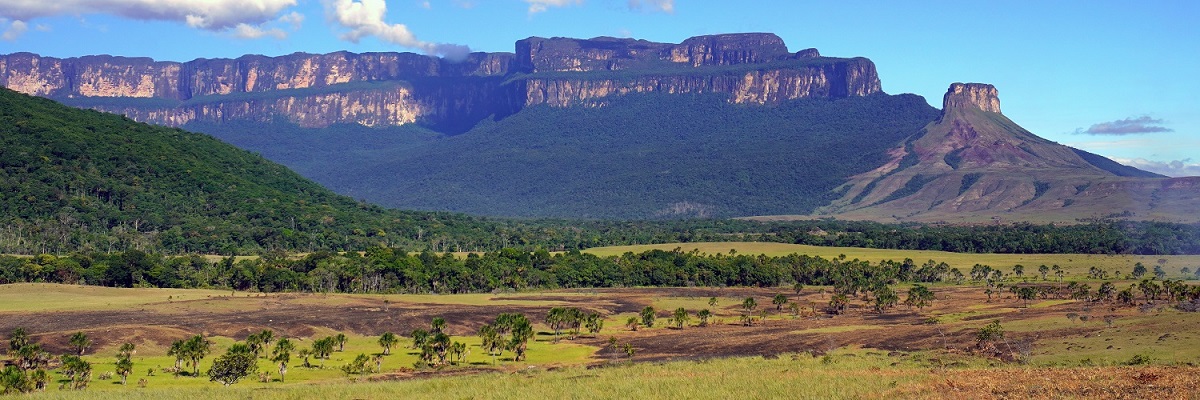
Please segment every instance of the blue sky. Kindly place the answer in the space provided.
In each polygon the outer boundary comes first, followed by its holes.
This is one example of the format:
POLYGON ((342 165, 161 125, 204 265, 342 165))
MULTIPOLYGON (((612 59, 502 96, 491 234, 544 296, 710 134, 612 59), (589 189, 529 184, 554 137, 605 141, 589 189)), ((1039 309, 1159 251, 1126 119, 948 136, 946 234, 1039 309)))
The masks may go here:
POLYGON ((624 36, 674 43, 695 35, 738 32, 771 32, 780 35, 793 51, 814 46, 827 56, 866 56, 876 63, 887 93, 917 93, 939 108, 941 96, 951 82, 984 82, 998 86, 1004 114, 1040 136, 1169 175, 1200 175, 1200 37, 1200 1, 881 1, 523 0, 101 0, 0 0, 0 53, 27 51, 55 57, 107 54, 184 61, 200 58, 233 58, 245 54, 281 55, 296 52, 323 53, 335 51, 408 51, 451 55, 463 51, 512 51, 514 41, 531 36, 566 37, 624 36))

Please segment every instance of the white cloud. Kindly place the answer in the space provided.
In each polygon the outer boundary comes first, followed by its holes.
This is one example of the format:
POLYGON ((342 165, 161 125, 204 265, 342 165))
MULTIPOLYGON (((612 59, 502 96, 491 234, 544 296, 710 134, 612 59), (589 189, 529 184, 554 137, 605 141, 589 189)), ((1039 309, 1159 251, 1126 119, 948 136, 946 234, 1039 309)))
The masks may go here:
POLYGON ((1138 117, 1131 117, 1124 119, 1094 124, 1089 128, 1085 130, 1079 127, 1074 134, 1105 135, 1126 135, 1165 132, 1172 132, 1174 130, 1160 126, 1164 121, 1161 119, 1156 119, 1146 115, 1138 117))
POLYGON ((46 16, 70 14, 109 14, 138 20, 160 20, 184 22, 193 27, 214 30, 232 28, 243 23, 257 25, 271 20, 282 11, 297 4, 297 0, 52 0, 6 0, 4 6, 0 8, 0 15, 16 19, 29 19, 46 16))
POLYGON ((235 37, 243 39, 257 39, 268 36, 280 40, 287 38, 287 33, 281 29, 277 28, 265 28, 257 26, 248 25, 243 23, 235 27, 232 32, 235 37))
POLYGON ((288 33, 281 27, 289 27, 293 32, 300 29, 305 18, 303 15, 296 12, 291 12, 280 17, 275 21, 265 24, 259 25, 239 24, 231 30, 232 35, 237 38, 244 39, 256 39, 268 37, 280 40, 287 39, 288 33))
POLYGON ((61 15, 107 14, 131 19, 180 22, 194 28, 220 32, 231 31, 236 37, 278 37, 283 31, 277 28, 266 28, 262 25, 276 19, 277 14, 297 5, 297 0, 0 0, 0 16, 23 21, 41 17, 61 15))
POLYGON ((291 12, 280 17, 277 21, 281 23, 286 24, 291 26, 293 30, 299 30, 302 24, 305 19, 305 16, 296 12, 291 12))
POLYGON ((14 41, 22 35, 28 30, 28 25, 26 22, 19 20, 13 20, 0 36, 0 39, 7 41, 14 41))
POLYGON ((432 6, 430 1, 427 0, 420 3, 420 7, 424 9, 428 10, 432 8, 432 6))
POLYGON ((628 0, 628 6, 630 10, 641 10, 656 11, 668 13, 673 13, 674 9, 674 0, 628 0))
POLYGON ((1200 163, 1193 162, 1193 160, 1189 158, 1181 160, 1161 161, 1148 160, 1143 158, 1126 159, 1118 158, 1112 158, 1113 160, 1125 165, 1152 172, 1174 177, 1193 176, 1200 176, 1200 163))
POLYGON ((385 21, 387 6, 384 0, 326 0, 327 10, 331 13, 330 18, 339 25, 350 30, 341 35, 341 39, 356 43, 366 37, 375 37, 386 42, 403 47, 420 50, 427 54, 444 56, 449 59, 463 59, 470 52, 469 48, 461 45, 434 43, 419 40, 404 24, 389 24, 385 21))
POLYGON ((538 13, 547 11, 551 7, 563 7, 571 5, 579 5, 583 4, 583 0, 523 0, 529 4, 528 13, 531 15, 538 13))

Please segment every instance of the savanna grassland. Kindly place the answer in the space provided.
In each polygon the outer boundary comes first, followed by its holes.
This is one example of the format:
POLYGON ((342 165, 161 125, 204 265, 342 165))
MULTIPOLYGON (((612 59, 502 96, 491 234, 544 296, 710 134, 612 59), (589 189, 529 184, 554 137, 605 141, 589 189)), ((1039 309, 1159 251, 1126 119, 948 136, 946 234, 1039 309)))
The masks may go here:
MULTIPOLYGON (((1136 263, 1177 267, 1194 262, 1188 257, 1053 255, 959 255, 907 251, 817 248, 856 258, 933 258, 957 266, 985 262, 999 275, 929 283, 897 282, 887 286, 897 298, 880 306, 885 289, 846 291, 841 284, 757 287, 637 287, 556 289, 466 294, 402 294, 270 293, 204 289, 117 288, 39 283, 0 285, 0 333, 23 328, 48 354, 73 353, 70 336, 82 331, 92 342, 82 358, 92 364, 92 380, 83 391, 58 390, 70 380, 53 370, 45 392, 35 397, 156 398, 229 397, 262 398, 354 398, 411 397, 458 398, 578 397, 595 398, 663 397, 726 398, 753 393, 756 398, 1138 397, 1183 398, 1194 396, 1200 369, 1200 314, 1183 310, 1187 299, 1142 290, 1148 281, 1162 288, 1195 288, 1179 271, 1155 279, 1128 277, 1136 263), (344 350, 331 352, 328 359, 309 357, 308 365, 294 352, 282 382, 276 361, 256 358, 257 372, 228 387, 210 381, 206 372, 226 349, 266 329, 305 350, 323 338, 345 334, 344 350), (502 314, 522 314, 533 324, 523 361, 506 349, 491 357, 478 333, 502 314), (459 361, 423 362, 411 336, 414 330, 428 330, 435 317, 445 319, 444 333, 467 349, 459 361), (212 342, 211 354, 176 376, 169 351, 173 342, 200 334, 212 342), (549 315, 567 307, 602 316, 600 330, 563 328, 557 336, 549 315), (127 385, 112 375, 123 343, 136 345, 127 385), (1065 274, 1042 279, 1033 265, 1060 264, 1065 274), (383 357, 379 339, 387 331, 400 336, 389 355, 383 357), (914 288, 925 287, 934 295, 928 302, 909 302, 914 288), (344 371, 360 354, 372 360, 362 372, 344 371), (1102 293, 1107 281, 1118 292, 1131 286, 1132 299, 1102 293), (1017 275, 1009 263, 1028 263, 1024 274, 1017 275), (1098 268, 1108 271, 1108 277, 1088 276, 1098 268), (1041 288, 1032 296, 1021 294, 1024 287, 1041 288)), ((697 251, 748 254, 808 250, 760 243, 703 244, 697 251)), ((648 250, 640 248, 593 249, 598 254, 648 250)))

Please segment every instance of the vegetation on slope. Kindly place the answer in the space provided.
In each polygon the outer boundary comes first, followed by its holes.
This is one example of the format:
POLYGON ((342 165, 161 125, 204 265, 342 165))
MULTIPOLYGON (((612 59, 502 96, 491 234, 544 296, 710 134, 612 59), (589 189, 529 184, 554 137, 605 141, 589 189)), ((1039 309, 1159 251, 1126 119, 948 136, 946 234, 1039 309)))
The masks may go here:
POLYGON ((469 217, 442 214, 389 211, 338 195, 265 158, 218 141, 210 136, 137 123, 119 116, 70 108, 42 99, 0 89, 0 191, 7 194, 0 198, 0 252, 33 253, 139 248, 172 252, 248 253, 273 249, 306 250, 342 250, 362 248, 368 245, 430 243, 425 237, 446 242, 469 243, 470 231, 493 230, 495 225, 469 217))
POLYGON ((248 136, 247 125, 195 125, 189 127, 212 133, 297 169, 340 193, 393 207, 526 217, 595 218, 669 218, 806 213, 836 197, 829 192, 850 176, 883 163, 886 149, 936 117, 937 111, 913 95, 795 100, 773 107, 730 105, 722 96, 656 95, 615 96, 601 107, 560 109, 547 106, 535 106, 501 120, 486 122, 464 134, 438 138, 414 128, 393 128, 390 144, 374 134, 336 126, 333 131, 302 129, 274 124, 260 125, 253 131, 276 130, 272 137, 293 137, 282 146, 248 136))

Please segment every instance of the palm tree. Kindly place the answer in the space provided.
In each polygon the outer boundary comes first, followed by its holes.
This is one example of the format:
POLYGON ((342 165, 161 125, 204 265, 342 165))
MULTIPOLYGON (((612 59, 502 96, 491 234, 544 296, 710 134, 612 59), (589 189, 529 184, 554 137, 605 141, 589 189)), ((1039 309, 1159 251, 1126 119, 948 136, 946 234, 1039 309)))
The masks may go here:
POLYGON ((756 300, 752 297, 748 297, 743 301, 742 306, 744 312, 742 316, 743 324, 747 326, 752 325, 753 321, 753 317, 752 315, 753 311, 757 306, 756 300))
POLYGON ((711 312, 707 309, 701 309, 697 314, 697 316, 700 320, 699 326, 708 326, 708 320, 711 316, 711 312))
POLYGON ((76 349, 77 355, 82 356, 86 350, 91 345, 91 341, 85 333, 81 332, 76 332, 70 337, 69 341, 70 345, 76 349))
POLYGON ((10 351, 16 351, 25 346, 29 344, 29 338, 28 334, 24 328, 18 327, 13 330, 9 337, 9 343, 10 351))
POLYGON ((935 298, 934 294, 925 286, 921 285, 914 285, 908 292, 908 297, 905 301, 905 304, 911 307, 916 307, 920 311, 926 306, 931 305, 935 298))
POLYGON ((485 324, 479 330, 478 335, 481 339, 481 348, 489 355, 493 357, 493 365, 496 365, 496 358, 500 353, 504 347, 502 341, 501 336, 492 324, 485 324))
POLYGON ((116 373, 121 376, 121 381, 122 385, 126 385, 128 375, 133 371, 133 365, 131 360, 129 357, 119 356, 116 365, 116 373))
POLYGON ((545 320, 547 325, 554 331, 554 343, 558 342, 561 330, 567 323, 568 313, 566 308, 557 307, 553 307, 548 312, 545 320))
POLYGON ((590 334, 594 337, 603 329, 604 320, 599 313, 591 313, 587 315, 585 324, 587 329, 590 334))
POLYGON ((742 308, 747 312, 752 312, 757 306, 756 300, 752 297, 747 297, 742 304, 742 308))
POLYGON ((390 350, 392 346, 396 345, 399 341, 398 337, 394 333, 390 332, 384 332, 378 340, 378 344, 383 347, 384 351, 383 352, 384 355, 390 355, 390 350))
POLYGON ((641 320, 642 324, 649 328, 653 327, 655 320, 656 316, 655 314, 656 312, 654 308, 650 306, 646 306, 640 313, 641 320))
POLYGON ((277 341, 273 351, 273 356, 271 361, 279 364, 280 381, 283 382, 287 371, 287 365, 290 360, 290 353, 295 350, 295 346, 288 338, 282 338, 277 341))
POLYGON ((679 307, 674 311, 673 316, 673 320, 676 324, 678 329, 682 330, 684 326, 690 319, 688 311, 684 307, 679 307))
POLYGON ((875 297, 875 308, 877 312, 882 314, 886 308, 894 306, 898 301, 898 295, 889 286, 883 285, 874 291, 875 297))
POLYGON ((829 306, 834 314, 840 314, 844 313, 848 305, 849 298, 844 294, 839 293, 833 296, 830 301, 829 306))
POLYGON ((175 357, 174 373, 177 377, 180 373, 183 360, 187 358, 184 348, 185 342, 184 340, 175 340, 172 344, 166 355, 175 357))
POLYGON ((778 313, 782 313, 782 308, 788 301, 787 296, 781 293, 775 295, 772 300, 772 302, 776 307, 778 313))
POLYGON ((302 358, 303 362, 303 366, 307 368, 311 368, 311 365, 309 361, 309 358, 312 354, 309 348, 304 348, 299 350, 298 351, 298 356, 302 358))
POLYGON ((345 344, 348 340, 347 336, 343 333, 338 333, 334 338, 335 342, 337 343, 339 352, 343 352, 345 344))
POLYGON ((432 319, 430 333, 433 334, 442 333, 447 325, 446 320, 440 317, 436 317, 432 319))
POLYGON ((514 352, 514 361, 520 361, 524 360, 528 341, 532 338, 534 333, 530 322, 522 316, 514 322, 511 333, 511 340, 508 347, 514 352))
POLYGON ((183 344, 183 352, 190 361, 190 363, 193 368, 193 372, 192 376, 198 376, 198 370, 199 362, 210 353, 212 342, 200 335, 195 335, 183 344))

